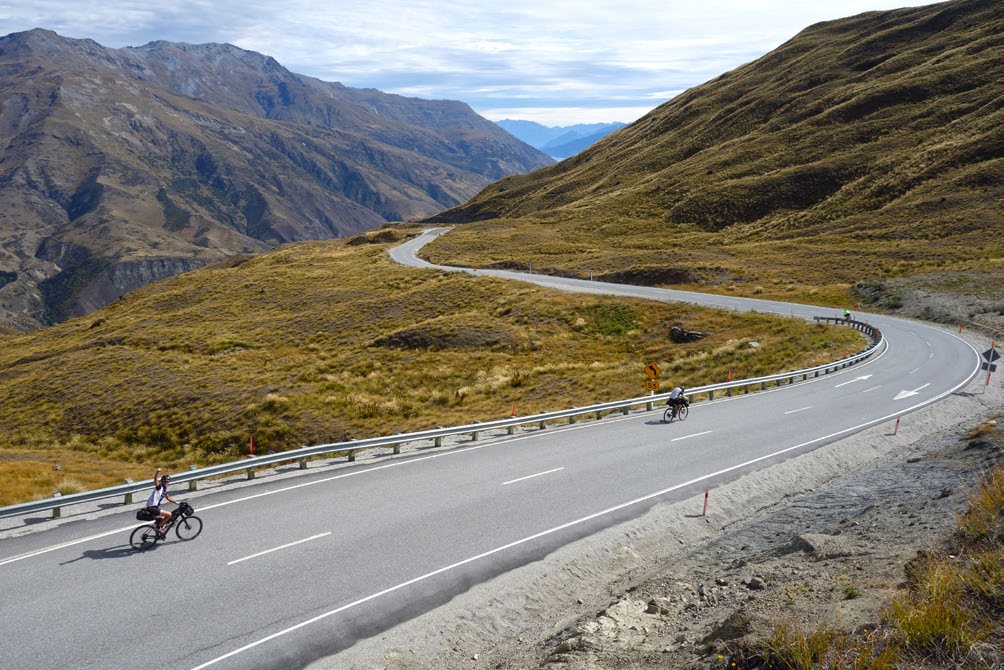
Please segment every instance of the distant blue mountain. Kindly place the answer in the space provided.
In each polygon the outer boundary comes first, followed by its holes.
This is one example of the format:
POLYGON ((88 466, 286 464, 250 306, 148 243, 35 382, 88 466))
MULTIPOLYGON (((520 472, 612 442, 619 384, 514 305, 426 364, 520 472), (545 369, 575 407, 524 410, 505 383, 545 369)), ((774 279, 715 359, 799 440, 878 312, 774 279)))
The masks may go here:
POLYGON ((506 119, 496 123, 501 127, 515 137, 555 159, 560 160, 575 155, 609 134, 628 124, 618 122, 549 127, 532 121, 506 119))

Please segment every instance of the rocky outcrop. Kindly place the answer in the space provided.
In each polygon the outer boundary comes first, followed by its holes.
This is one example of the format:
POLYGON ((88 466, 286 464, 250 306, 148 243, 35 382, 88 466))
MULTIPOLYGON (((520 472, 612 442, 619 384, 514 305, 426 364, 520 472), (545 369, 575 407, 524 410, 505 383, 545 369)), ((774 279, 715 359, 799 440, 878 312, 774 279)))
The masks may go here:
POLYGON ((76 296, 70 316, 83 316, 117 299, 128 292, 146 285, 181 273, 190 271, 207 264, 206 260, 190 258, 155 258, 142 261, 130 261, 115 263, 107 267, 99 274, 76 296))

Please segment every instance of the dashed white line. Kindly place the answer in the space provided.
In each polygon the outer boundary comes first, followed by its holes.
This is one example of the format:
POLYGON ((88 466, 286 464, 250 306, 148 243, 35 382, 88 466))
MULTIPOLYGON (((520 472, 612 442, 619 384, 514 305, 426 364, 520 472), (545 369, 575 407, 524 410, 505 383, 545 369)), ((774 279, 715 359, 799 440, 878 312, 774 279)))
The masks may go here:
POLYGON ((673 442, 688 439, 694 437, 710 434, 712 431, 708 430, 710 431, 706 431, 698 433, 680 437, 674 438, 669 441, 673 442))
POLYGON ((804 407, 784 412, 784 414, 791 414, 803 411, 810 409, 811 409, 815 406, 807 406, 805 407, 804 407))
POLYGON ((228 566, 232 565, 255 558, 284 549, 330 535, 332 532, 326 532, 270 549, 248 556, 228 562, 228 566))
POLYGON ((502 487, 503 486, 514 483, 527 480, 533 478, 542 476, 563 470, 565 467, 560 467, 554 469, 534 474, 520 478, 501 483, 502 487))

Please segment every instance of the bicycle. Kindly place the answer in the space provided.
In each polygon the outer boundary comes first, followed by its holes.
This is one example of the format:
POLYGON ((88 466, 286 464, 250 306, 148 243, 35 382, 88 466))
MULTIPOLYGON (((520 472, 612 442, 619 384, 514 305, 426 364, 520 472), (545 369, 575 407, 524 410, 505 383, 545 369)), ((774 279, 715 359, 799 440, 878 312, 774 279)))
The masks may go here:
POLYGON ((680 405, 671 405, 667 407, 664 413, 663 420, 664 423, 670 423, 675 420, 684 421, 689 414, 689 403, 685 403, 680 405))
POLYGON ((194 508, 186 502, 181 502, 168 521, 162 527, 163 535, 159 534, 155 525, 151 524, 140 526, 134 529, 130 537, 130 546, 139 551, 143 551, 156 545, 158 541, 165 539, 172 526, 179 540, 186 541, 193 539, 201 533, 203 524, 200 518, 194 515, 194 508))

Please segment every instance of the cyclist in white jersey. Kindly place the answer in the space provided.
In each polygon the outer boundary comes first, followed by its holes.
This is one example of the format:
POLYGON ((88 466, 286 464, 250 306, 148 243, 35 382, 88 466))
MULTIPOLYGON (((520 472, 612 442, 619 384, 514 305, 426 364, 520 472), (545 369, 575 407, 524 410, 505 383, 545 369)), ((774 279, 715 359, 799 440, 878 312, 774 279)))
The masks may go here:
POLYGON ((676 387, 671 392, 666 404, 670 406, 674 406, 677 410, 684 405, 690 405, 686 398, 684 387, 676 387))
POLYGON ((174 504, 178 503, 167 493, 167 487, 170 480, 170 475, 160 475, 160 469, 158 468, 154 478, 154 489, 149 498, 146 505, 147 509, 157 518, 156 526, 158 534, 162 534, 161 527, 171 518, 171 512, 159 508, 165 499, 174 504))

